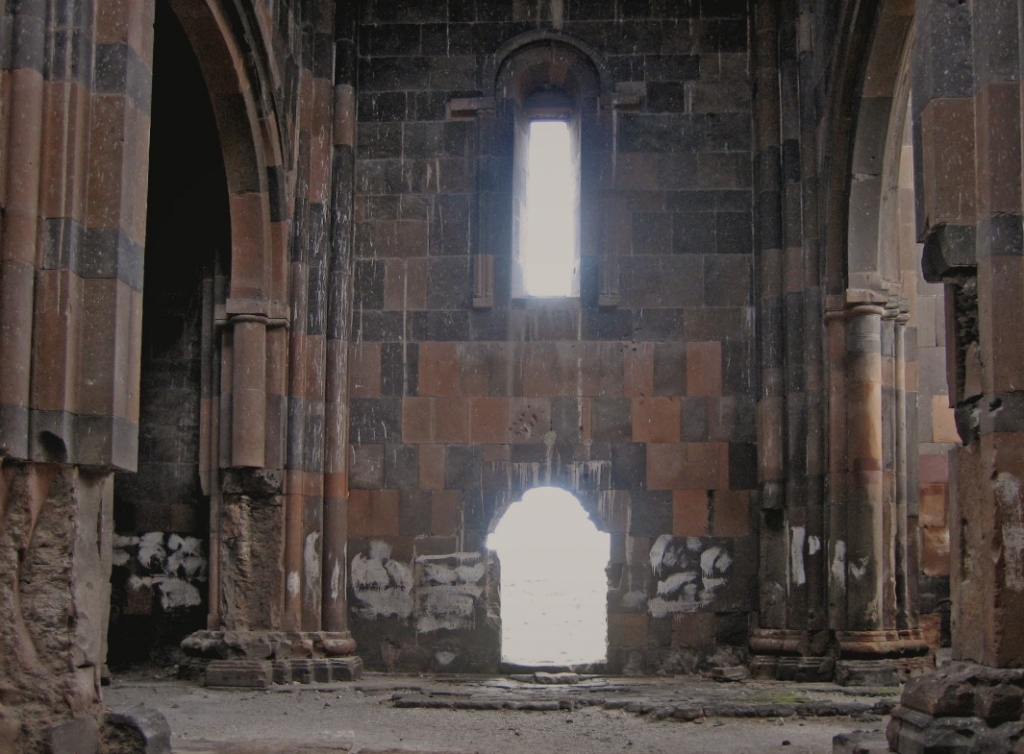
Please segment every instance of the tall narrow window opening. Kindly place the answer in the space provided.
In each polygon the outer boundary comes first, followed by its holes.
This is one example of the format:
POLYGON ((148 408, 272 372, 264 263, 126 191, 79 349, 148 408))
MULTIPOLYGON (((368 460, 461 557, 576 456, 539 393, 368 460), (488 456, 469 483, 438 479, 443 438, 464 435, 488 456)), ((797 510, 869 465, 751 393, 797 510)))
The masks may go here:
POLYGON ((522 101, 517 109, 514 182, 514 245, 516 261, 513 278, 515 295, 522 297, 571 297, 579 294, 579 261, 580 257, 579 222, 580 192, 580 117, 572 98, 558 87, 545 83, 522 101))
POLYGON ((570 296, 574 294, 577 262, 577 231, 578 161, 573 160, 571 131, 567 122, 560 120, 530 120, 529 125, 526 190, 526 215, 520 256, 524 266, 524 292, 530 296, 570 296))
POLYGON ((578 665, 605 661, 607 652, 607 567, 610 550, 610 536, 599 531, 576 498, 564 490, 545 486, 530 491, 510 507, 488 539, 488 547, 498 552, 501 567, 502 661, 520 665, 578 665))

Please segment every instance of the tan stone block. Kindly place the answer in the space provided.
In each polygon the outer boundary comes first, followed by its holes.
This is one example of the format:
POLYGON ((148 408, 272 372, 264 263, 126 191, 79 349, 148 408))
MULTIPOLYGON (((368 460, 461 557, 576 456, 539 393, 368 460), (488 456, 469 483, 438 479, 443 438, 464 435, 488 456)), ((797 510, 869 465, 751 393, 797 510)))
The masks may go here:
POLYGON ((435 399, 431 398, 410 396, 403 399, 402 404, 403 413, 402 426, 402 438, 404 443, 429 443, 434 441, 433 403, 435 399))
POLYGON ((645 397, 654 395, 654 343, 631 343, 624 349, 623 356, 624 377, 623 382, 623 395, 633 397, 645 397))
POLYGON ((445 445, 433 444, 419 446, 419 484, 421 489, 430 489, 439 490, 444 488, 445 464, 445 445))
POLYGON ((421 396, 454 396, 459 394, 459 363, 456 343, 426 342, 419 345, 419 372, 418 391, 421 396))
POLYGON ((932 528, 943 528, 947 526, 947 485, 940 483, 920 484, 919 493, 920 498, 919 509, 919 521, 921 526, 932 528))
POLYGON ((435 491, 432 497, 431 528, 432 534, 436 536, 450 536, 456 534, 462 527, 462 492, 454 489, 449 491, 435 491))
POLYGON ((469 441, 476 443, 502 444, 508 442, 509 430, 509 398, 469 398, 470 414, 469 441))
POLYGON ((932 435, 931 442, 940 443, 959 443, 960 439, 956 428, 954 411, 949 405, 948 395, 933 395, 931 399, 931 415, 932 435))
POLYGON ((715 615, 711 613, 680 613, 672 615, 672 646, 682 648, 699 648, 710 647, 715 644, 715 628, 714 623, 715 615))
POLYGON ((929 576, 948 576, 950 572, 950 550, 949 531, 944 528, 923 527, 921 531, 922 535, 922 571, 929 576))
POLYGON ((608 615, 608 644, 611 649, 641 649, 647 647, 647 617, 646 613, 632 614, 625 614, 613 613, 608 615))
POLYGON ((936 649, 941 647, 942 633, 942 615, 938 613, 928 613, 919 615, 919 625, 924 639, 930 647, 936 649))
POLYGON ((713 532, 714 536, 731 537, 744 537, 750 534, 750 495, 748 490, 716 490, 713 497, 713 532))
POLYGON ((919 480, 922 485, 929 484, 945 484, 949 479, 947 454, 942 454, 929 454, 920 456, 919 465, 919 480))
POLYGON ((716 341, 686 343, 686 356, 687 396, 719 397, 722 393, 722 358, 721 343, 716 341))
POLYGON ((650 397, 648 398, 634 398, 632 410, 632 437, 634 442, 673 443, 680 441, 680 399, 676 397, 650 397))
POLYGON ((435 398, 434 409, 434 440, 443 443, 465 443, 469 441, 469 399, 454 397, 435 398))
POLYGON ((354 398, 373 397, 381 396, 381 343, 361 341, 350 346, 349 367, 349 385, 350 397, 354 398))
POLYGON ((704 490, 673 490, 673 535, 682 537, 695 536, 706 536, 710 534, 709 519, 708 492, 704 490))

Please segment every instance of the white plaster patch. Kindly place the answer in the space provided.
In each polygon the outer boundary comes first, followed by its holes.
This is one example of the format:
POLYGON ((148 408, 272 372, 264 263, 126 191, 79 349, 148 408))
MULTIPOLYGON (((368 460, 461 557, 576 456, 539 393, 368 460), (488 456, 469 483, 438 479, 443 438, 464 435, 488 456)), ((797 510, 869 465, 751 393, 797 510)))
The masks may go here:
POLYGON ((166 611, 179 608, 195 607, 201 605, 202 601, 201 595, 197 587, 185 580, 171 576, 153 576, 152 581, 153 585, 159 590, 162 608, 166 611))
POLYGON ((844 589, 846 584, 846 546, 844 541, 835 541, 833 558, 830 570, 834 585, 840 589, 844 589))
POLYGON ((168 553, 165 571, 186 578, 206 578, 207 561, 202 552, 202 541, 194 537, 182 537, 176 534, 172 534, 167 539, 166 549, 168 553))
POLYGON ((1007 472, 1001 472, 997 475, 994 485, 995 498, 1002 518, 1002 532, 1003 558, 1005 562, 1004 575, 1006 586, 1014 592, 1024 592, 1024 512, 1021 508, 1021 489, 1020 480, 1014 475, 1007 472))
POLYGON ((718 591, 726 585, 728 572, 733 562, 732 555, 721 541, 704 539, 696 537, 676 538, 669 535, 661 535, 654 543, 650 552, 651 569, 656 579, 656 597, 648 601, 647 610, 653 617, 662 617, 674 613, 694 612, 712 605, 718 591))
POLYGON ((849 563, 849 571, 854 578, 858 580, 862 579, 865 575, 867 570, 868 560, 868 556, 863 556, 856 561, 849 563))
POLYGON ((341 580, 340 561, 336 560, 333 567, 330 582, 331 596, 332 600, 337 601, 340 593, 341 580))
POLYGON ((164 532, 148 532, 140 537, 137 556, 138 563, 145 568, 157 571, 162 569, 162 565, 166 559, 166 551, 164 547, 164 532))
POLYGON ((317 545, 320 535, 319 531, 307 535, 304 546, 303 558, 306 599, 309 604, 316 604, 320 601, 321 583, 321 576, 320 555, 317 545))
POLYGON ((391 548, 383 541, 371 541, 367 554, 359 553, 353 559, 350 577, 355 598, 352 608, 360 617, 371 620, 378 618, 393 616, 400 618, 409 618, 413 613, 412 570, 405 564, 390 558, 391 548))
POLYGON ((803 554, 806 536, 806 531, 805 527, 791 527, 790 544, 790 578, 793 584, 802 585, 806 583, 806 574, 804 564, 804 556, 803 554))
POLYGON ((287 581, 287 589, 289 596, 293 598, 298 595, 300 586, 300 577, 298 571, 293 571, 288 574, 287 581))
POLYGON ((483 594, 483 584, 486 573, 486 561, 481 553, 473 552, 460 552, 447 555, 421 556, 417 558, 416 622, 417 632, 424 633, 444 629, 453 630, 474 628, 476 607, 483 594))
POLYGON ((452 663, 457 657, 456 653, 448 651, 439 651, 435 653, 435 661, 439 667, 446 667, 452 663))
POLYGON ((815 555, 821 551, 821 539, 815 535, 810 535, 808 538, 808 555, 812 556, 815 555))

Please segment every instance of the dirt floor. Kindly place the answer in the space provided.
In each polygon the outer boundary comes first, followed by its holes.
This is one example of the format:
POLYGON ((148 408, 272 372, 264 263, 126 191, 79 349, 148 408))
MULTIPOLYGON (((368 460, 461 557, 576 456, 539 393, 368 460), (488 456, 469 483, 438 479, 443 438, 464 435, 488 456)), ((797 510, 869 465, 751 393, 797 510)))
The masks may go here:
MULTIPOLYGON (((832 736, 854 730, 882 730, 886 721, 881 715, 862 712, 821 717, 792 713, 793 701, 818 704, 863 702, 894 697, 894 691, 880 691, 880 697, 831 687, 754 683, 722 684, 676 679, 608 680, 608 702, 551 711, 456 709, 395 706, 395 700, 411 693, 435 699, 464 692, 471 697, 499 698, 503 694, 521 694, 523 690, 500 680, 466 685, 427 677, 369 676, 363 683, 274 687, 264 691, 209 689, 193 683, 153 678, 116 678, 104 695, 109 706, 144 704, 159 709, 171 724, 174 752, 236 754, 319 754, 336 750, 365 754, 397 751, 505 754, 544 754, 644 752, 654 754, 825 754, 832 751, 832 736), (742 717, 707 714, 689 722, 657 715, 668 699, 687 699, 710 710, 737 710, 727 700, 787 699, 791 706, 779 708, 783 716, 742 717), (646 699, 646 715, 636 709, 646 699), (631 699, 630 708, 615 706, 631 699)), ((558 688, 542 689, 547 698, 558 697, 558 688)))

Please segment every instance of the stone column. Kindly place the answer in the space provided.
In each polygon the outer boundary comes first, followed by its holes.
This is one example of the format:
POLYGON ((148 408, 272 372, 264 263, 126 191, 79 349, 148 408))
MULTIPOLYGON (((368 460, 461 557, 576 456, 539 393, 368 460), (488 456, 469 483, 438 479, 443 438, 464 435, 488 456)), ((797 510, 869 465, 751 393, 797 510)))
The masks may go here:
POLYGON ((832 523, 830 529, 830 621, 838 646, 837 679, 850 684, 896 684, 903 677, 923 671, 928 648, 916 627, 900 621, 900 587, 906 584, 906 485, 897 478, 906 471, 905 415, 902 338, 899 308, 885 307, 887 296, 869 291, 848 291, 845 306, 828 314, 831 362, 842 363, 841 369, 833 368, 832 405, 832 523))

